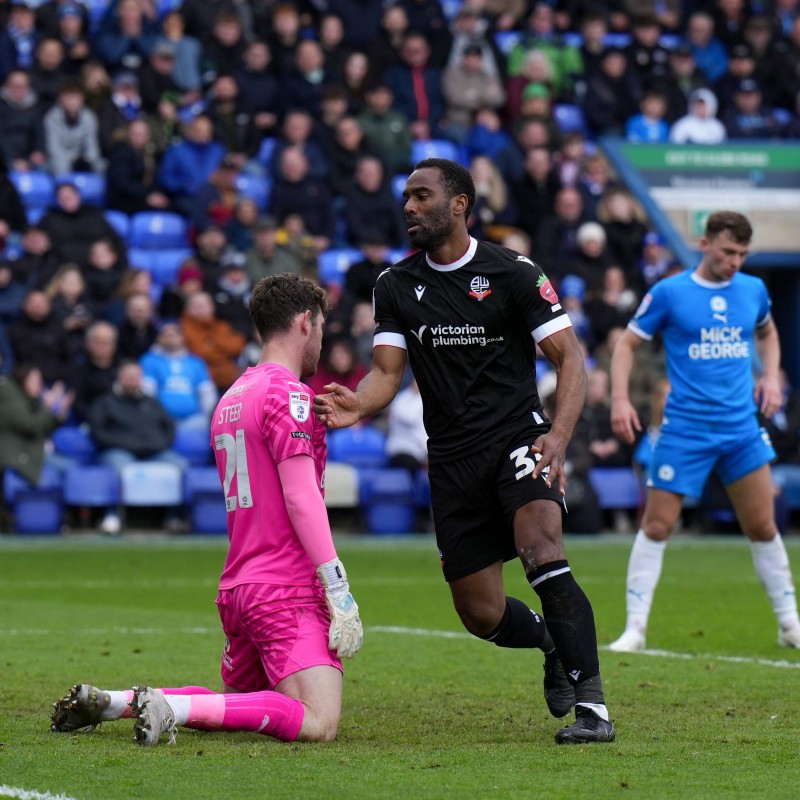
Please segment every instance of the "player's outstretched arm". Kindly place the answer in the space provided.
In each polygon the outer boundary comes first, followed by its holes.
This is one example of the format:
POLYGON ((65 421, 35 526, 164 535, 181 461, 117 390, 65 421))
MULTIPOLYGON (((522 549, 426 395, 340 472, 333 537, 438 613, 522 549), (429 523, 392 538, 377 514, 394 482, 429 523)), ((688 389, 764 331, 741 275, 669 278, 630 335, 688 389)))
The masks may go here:
POLYGON ((641 432, 642 428, 637 412, 629 400, 629 381, 634 359, 634 352, 643 340, 629 329, 626 329, 616 343, 612 356, 610 372, 611 382, 611 422, 614 433, 626 443, 631 444, 635 441, 637 433, 641 432))
POLYGON ((363 418, 373 416, 385 408, 396 395, 401 385, 407 352, 401 348, 385 345, 373 348, 373 364, 371 370, 359 384, 355 392, 335 383, 324 386, 326 393, 314 396, 314 411, 319 419, 329 428, 339 428, 351 426, 363 418))
POLYGON ((317 483, 314 460, 309 455, 296 455, 279 462, 278 468, 288 513, 295 531, 304 549, 315 568, 325 590, 326 600, 331 618, 328 646, 341 658, 350 658, 359 650, 363 640, 363 630, 357 605, 351 593, 344 568, 336 553, 324 500, 317 483))

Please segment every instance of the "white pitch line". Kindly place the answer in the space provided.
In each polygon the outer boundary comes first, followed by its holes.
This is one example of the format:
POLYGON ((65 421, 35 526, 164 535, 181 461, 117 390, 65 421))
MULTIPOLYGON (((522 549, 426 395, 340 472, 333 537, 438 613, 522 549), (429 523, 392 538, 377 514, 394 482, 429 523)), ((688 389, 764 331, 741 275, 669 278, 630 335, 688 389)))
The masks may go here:
POLYGON ((5 785, 0 785, 0 796, 15 798, 18 800, 74 800, 76 799, 62 793, 55 795, 48 792, 40 792, 32 790, 27 790, 16 787, 12 787, 5 785))
MULTIPOLYGON (((616 657, 629 655, 667 658, 691 661, 717 661, 727 663, 756 665, 787 669, 800 669, 800 661, 779 660, 756 657, 732 656, 709 653, 684 653, 654 649, 645 649, 631 654, 615 653, 616 657)), ((70 630, 70 636, 147 635, 182 634, 187 635, 219 635, 222 631, 217 627, 208 627, 202 626, 174 628, 138 627, 112 627, 99 628, 76 628, 70 630)), ((367 626, 366 632, 446 639, 468 640, 477 642, 481 640, 464 631, 451 631, 399 626, 377 626, 367 626)), ((0 629, 0 636, 54 636, 54 630, 46 628, 11 629, 0 629)), ((607 646, 600 645, 599 650, 609 652, 607 646)))

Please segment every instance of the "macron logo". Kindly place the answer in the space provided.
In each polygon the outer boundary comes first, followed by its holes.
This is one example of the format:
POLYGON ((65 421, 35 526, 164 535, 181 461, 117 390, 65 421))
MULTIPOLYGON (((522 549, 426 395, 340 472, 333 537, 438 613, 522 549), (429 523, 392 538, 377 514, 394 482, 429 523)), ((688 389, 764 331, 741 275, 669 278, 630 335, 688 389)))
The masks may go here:
POLYGON ((423 295, 426 289, 426 286, 421 285, 416 287, 414 289, 418 302, 421 301, 423 295))
POLYGON ((423 344, 422 338, 424 331, 427 327, 427 325, 422 325, 418 331, 412 331, 412 333, 418 340, 421 345, 423 344))

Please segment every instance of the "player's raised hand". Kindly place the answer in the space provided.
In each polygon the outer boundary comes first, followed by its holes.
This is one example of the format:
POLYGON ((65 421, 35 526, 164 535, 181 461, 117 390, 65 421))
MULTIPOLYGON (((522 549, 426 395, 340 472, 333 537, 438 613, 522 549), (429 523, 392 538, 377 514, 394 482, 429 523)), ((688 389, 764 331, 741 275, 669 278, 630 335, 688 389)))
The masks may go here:
POLYGON ((324 386, 325 393, 316 395, 313 402, 313 411, 321 422, 331 429, 347 427, 352 425, 359 421, 360 417, 359 411, 360 407, 359 399, 353 391, 336 383, 332 383, 324 386))
POLYGON ((641 423, 637 412, 628 399, 617 398, 619 399, 612 399, 611 408, 611 423, 613 432, 621 439, 628 444, 634 443, 637 433, 642 431, 641 423))

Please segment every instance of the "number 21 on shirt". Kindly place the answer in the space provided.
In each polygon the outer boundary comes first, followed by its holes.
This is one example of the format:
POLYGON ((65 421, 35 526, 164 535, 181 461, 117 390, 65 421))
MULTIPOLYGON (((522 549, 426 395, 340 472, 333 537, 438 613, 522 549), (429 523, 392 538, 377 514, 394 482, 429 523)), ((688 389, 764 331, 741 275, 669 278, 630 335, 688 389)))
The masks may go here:
POLYGON ((226 455, 225 462, 225 473, 223 483, 223 489, 227 511, 231 512, 239 508, 251 508, 253 504, 247 460, 246 448, 243 429, 236 429, 235 437, 228 433, 217 434, 214 438, 216 450, 224 450, 226 455), (236 476, 236 494, 229 495, 234 476, 236 476))

